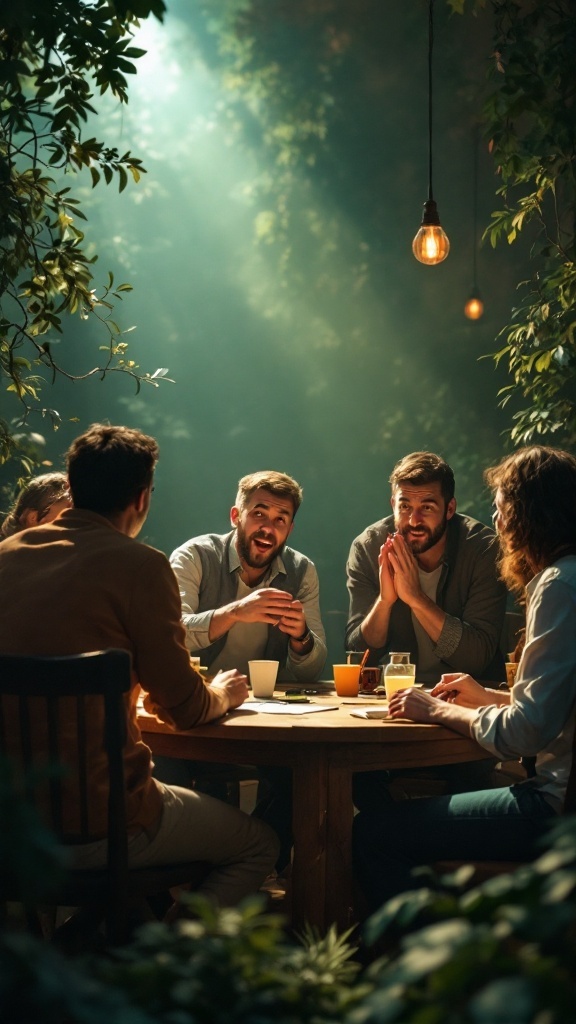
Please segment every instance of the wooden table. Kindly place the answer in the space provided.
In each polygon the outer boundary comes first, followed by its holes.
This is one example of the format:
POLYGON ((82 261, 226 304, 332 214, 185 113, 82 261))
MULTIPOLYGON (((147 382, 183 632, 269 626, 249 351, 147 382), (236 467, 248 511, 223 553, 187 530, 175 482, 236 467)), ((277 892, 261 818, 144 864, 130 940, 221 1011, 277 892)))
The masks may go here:
MULTIPOLYGON (((351 837, 353 817, 352 774, 357 771, 419 767, 468 761, 486 757, 486 751, 472 740, 440 726, 388 720, 366 720, 351 716, 352 705, 336 695, 313 697, 315 704, 338 705, 336 709, 298 716, 257 713, 246 705, 214 724, 199 726, 186 731, 176 731, 143 711, 138 718, 143 737, 154 753, 173 757, 229 763, 283 765, 293 769, 293 826, 294 854, 292 874, 292 925, 299 929, 307 922, 323 931, 333 922, 342 930, 352 924, 352 886, 351 837)), ((358 697, 357 702, 366 707, 367 702, 358 697)))

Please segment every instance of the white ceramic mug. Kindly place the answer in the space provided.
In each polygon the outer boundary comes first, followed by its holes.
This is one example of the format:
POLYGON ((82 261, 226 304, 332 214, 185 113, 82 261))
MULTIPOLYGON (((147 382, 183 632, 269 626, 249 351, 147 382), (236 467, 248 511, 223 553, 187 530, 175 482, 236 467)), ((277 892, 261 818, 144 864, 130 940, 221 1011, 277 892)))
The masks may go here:
POLYGON ((248 661, 250 681, 254 698, 264 699, 272 697, 276 681, 279 666, 279 662, 275 660, 252 660, 248 661))

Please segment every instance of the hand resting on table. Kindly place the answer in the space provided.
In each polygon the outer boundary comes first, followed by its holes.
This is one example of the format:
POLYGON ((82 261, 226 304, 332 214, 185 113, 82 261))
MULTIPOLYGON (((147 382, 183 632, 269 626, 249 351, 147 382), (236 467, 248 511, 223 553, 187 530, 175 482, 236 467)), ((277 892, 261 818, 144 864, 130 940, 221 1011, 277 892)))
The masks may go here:
POLYGON ((434 722, 435 712, 443 702, 426 691, 418 687, 411 686, 403 690, 396 691, 389 699, 389 718, 406 718, 418 722, 434 722))
POLYGON ((223 691, 226 695, 230 709, 238 707, 247 699, 249 692, 246 675, 240 673, 235 669, 222 671, 217 672, 210 684, 207 685, 212 689, 223 691))
POLYGON ((461 677, 455 674, 455 678, 446 683, 448 693, 458 685, 461 678, 468 680, 474 687, 467 688, 472 695, 475 686, 481 689, 484 696, 482 703, 469 707, 434 695, 440 684, 430 693, 418 687, 413 686, 393 694, 389 701, 389 717, 393 719, 407 719, 420 723, 431 723, 448 726, 464 734, 469 734, 477 707, 497 703, 496 698, 502 696, 502 704, 509 695, 498 691, 486 691, 470 677, 461 677), (485 700, 488 694, 489 700, 485 700))
POLYGON ((440 682, 431 691, 432 696, 460 706, 474 709, 486 706, 508 704, 510 700, 509 692, 486 688, 474 680, 470 675, 462 673, 448 673, 442 675, 440 682))

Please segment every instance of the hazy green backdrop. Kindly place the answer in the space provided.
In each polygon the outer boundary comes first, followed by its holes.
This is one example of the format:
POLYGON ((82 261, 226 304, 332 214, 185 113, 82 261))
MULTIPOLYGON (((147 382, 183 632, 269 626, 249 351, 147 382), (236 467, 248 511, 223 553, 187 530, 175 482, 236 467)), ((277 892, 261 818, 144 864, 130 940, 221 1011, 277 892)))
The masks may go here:
MULTIPOLYGON (((452 248, 446 263, 432 269, 416 263, 410 250, 427 194, 427 4, 422 0, 349 0, 303 3, 170 0, 166 23, 145 25, 136 41, 149 51, 139 63, 127 110, 100 99, 97 137, 143 158, 149 174, 121 195, 102 186, 92 193, 88 174, 81 187, 102 281, 108 268, 136 289, 114 313, 121 326, 138 325, 130 339, 130 354, 144 368, 168 367, 175 382, 134 395, 126 379, 56 384, 46 401, 66 417, 80 418, 47 437, 47 455, 58 468, 71 437, 97 419, 124 422, 154 434, 162 446, 153 505, 142 539, 168 552, 195 533, 226 530, 238 478, 251 470, 273 468, 290 473, 303 485, 305 498, 290 542, 315 560, 320 575, 322 607, 332 658, 341 659, 347 603, 344 567, 351 538, 389 510, 388 476, 396 459, 421 447, 439 451, 456 470, 459 507, 486 521, 489 513, 481 470, 502 454, 503 413, 496 408, 496 391, 506 380, 482 354, 495 350, 498 330, 507 322, 521 268, 522 251, 480 249, 477 278, 486 306, 485 318, 474 324, 465 320, 462 308, 472 285, 474 132, 485 76, 490 72, 490 33, 476 19, 452 17, 437 3, 434 75, 434 193, 452 248)), ((57 354, 79 373, 96 364, 99 339, 92 327, 71 320, 57 354)), ((478 148, 478 236, 495 204, 496 180, 485 140, 478 148)))

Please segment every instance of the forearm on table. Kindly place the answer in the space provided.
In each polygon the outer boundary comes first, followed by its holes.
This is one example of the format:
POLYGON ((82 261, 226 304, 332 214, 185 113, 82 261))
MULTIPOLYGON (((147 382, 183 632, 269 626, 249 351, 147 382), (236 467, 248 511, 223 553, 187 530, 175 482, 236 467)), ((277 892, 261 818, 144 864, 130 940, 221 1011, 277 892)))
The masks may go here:
POLYGON ((430 716, 430 722, 448 727, 461 734, 468 736, 472 735, 472 725, 477 715, 477 709, 463 707, 440 700, 438 700, 435 704, 430 716))
POLYGON ((509 706, 511 703, 511 690, 497 690, 490 688, 486 688, 486 693, 491 702, 498 706, 509 706))
POLYGON ((201 675, 193 669, 186 647, 164 632, 150 628, 146 636, 137 648, 136 672, 143 688, 146 692, 145 707, 164 721, 178 728, 188 728, 217 718, 228 710, 228 699, 225 693, 211 690, 205 683, 201 675))

